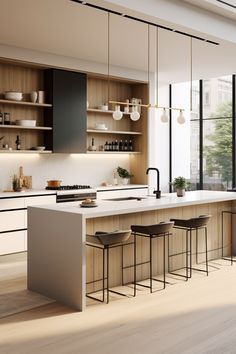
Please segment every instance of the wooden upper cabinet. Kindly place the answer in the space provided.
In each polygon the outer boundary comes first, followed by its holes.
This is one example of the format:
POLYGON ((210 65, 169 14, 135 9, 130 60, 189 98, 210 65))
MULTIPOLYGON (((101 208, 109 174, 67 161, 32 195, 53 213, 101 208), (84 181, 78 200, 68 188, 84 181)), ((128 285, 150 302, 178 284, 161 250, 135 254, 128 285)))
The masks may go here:
POLYGON ((45 76, 44 78, 45 90, 48 96, 47 99, 53 106, 50 110, 45 110, 45 121, 48 126, 53 126, 53 131, 45 133, 45 142, 48 147, 56 153, 86 153, 86 140, 87 118, 86 106, 87 98, 87 74, 55 69, 50 69, 45 71, 45 76))

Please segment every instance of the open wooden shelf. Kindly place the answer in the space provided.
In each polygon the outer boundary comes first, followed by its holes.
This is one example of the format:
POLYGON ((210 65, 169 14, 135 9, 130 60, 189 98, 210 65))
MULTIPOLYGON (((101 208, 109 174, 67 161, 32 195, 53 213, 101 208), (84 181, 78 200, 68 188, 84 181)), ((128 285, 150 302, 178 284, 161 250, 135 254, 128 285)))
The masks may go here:
POLYGON ((112 134, 129 135, 141 135, 144 133, 132 131, 124 131, 108 130, 103 130, 91 129, 87 129, 87 133, 102 134, 112 134))
POLYGON ((117 154, 115 155, 120 154, 141 154, 141 152, 137 151, 87 151, 88 154, 117 154))
POLYGON ((24 126, 18 125, 0 125, 0 129, 21 129, 38 130, 52 130, 52 127, 37 126, 33 127, 24 126))
POLYGON ((0 99, 0 104, 5 104, 22 105, 28 106, 41 107, 52 107, 52 104, 42 103, 44 104, 38 103, 29 102, 23 101, 16 101, 10 100, 0 99))
POLYGON ((44 151, 36 150, 10 150, 0 149, 0 153, 22 153, 33 154, 31 153, 47 154, 52 153, 52 151, 50 150, 42 150, 44 151))

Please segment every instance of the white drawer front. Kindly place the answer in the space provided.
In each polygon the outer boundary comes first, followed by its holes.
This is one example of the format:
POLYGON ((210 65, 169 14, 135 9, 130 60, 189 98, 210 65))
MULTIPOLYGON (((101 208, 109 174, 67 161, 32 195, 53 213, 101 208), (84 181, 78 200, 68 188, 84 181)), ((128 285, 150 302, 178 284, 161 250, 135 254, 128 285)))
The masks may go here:
POLYGON ((120 197, 120 190, 116 190, 118 191, 105 191, 99 192, 98 190, 97 195, 97 199, 99 200, 111 198, 116 198, 120 197))
MULTIPOLYGON (((0 231, 8 231, 21 229, 26 228, 26 210, 18 210, 14 211, 0 212, 0 231)), ((1 238, 1 233, 0 236, 1 238)))
POLYGON ((4 234, 0 234, 0 255, 11 253, 21 252, 25 250, 25 231, 19 231, 17 232, 13 232, 4 234))
POLYGON ((38 205, 51 204, 56 203, 56 195, 45 195, 45 196, 27 197, 25 199, 25 207, 30 206, 38 205))
POLYGON ((9 210, 13 209, 24 208, 24 198, 12 198, 10 199, 0 199, 0 210, 9 210))

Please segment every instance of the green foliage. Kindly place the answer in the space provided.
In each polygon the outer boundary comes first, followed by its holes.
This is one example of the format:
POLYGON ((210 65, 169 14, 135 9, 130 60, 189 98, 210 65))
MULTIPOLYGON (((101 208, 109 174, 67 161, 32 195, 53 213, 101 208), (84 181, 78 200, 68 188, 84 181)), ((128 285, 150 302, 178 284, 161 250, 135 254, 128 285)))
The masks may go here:
POLYGON ((133 174, 129 173, 128 170, 125 169, 119 166, 117 168, 117 172, 120 178, 129 178, 133 177, 133 174))
MULTIPOLYGON (((215 125, 214 133, 210 134, 207 138, 212 142, 212 145, 205 147, 204 156, 206 160, 206 171, 209 176, 212 176, 213 172, 216 171, 220 174, 222 179, 228 183, 232 178, 232 119, 226 119, 216 119, 214 123, 215 125)), ((224 103, 219 106, 217 110, 211 117, 232 117, 232 107, 231 103, 224 103)))
POLYGON ((172 183, 171 181, 171 185, 173 185, 175 189, 186 189, 188 187, 189 183, 184 177, 180 176, 178 177, 176 177, 173 181, 172 183))

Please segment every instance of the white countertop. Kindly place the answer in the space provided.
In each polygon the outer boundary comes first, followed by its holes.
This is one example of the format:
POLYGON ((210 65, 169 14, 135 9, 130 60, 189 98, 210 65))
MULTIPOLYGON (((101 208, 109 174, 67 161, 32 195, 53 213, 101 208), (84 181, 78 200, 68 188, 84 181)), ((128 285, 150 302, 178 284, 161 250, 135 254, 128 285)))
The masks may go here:
POLYGON ((140 200, 110 201, 100 200, 97 202, 98 206, 91 208, 81 208, 79 202, 63 203, 51 205, 40 206, 40 208, 56 211, 81 214, 86 218, 90 218, 107 216, 139 212, 155 210, 189 206, 194 205, 219 202, 225 201, 236 200, 236 193, 232 192, 210 191, 193 191, 191 192, 186 192, 185 197, 177 197, 175 193, 171 193, 163 194, 162 199, 156 199, 155 196, 144 196, 145 199, 140 200))
POLYGON ((7 198, 13 198, 26 197, 40 195, 55 195, 56 193, 55 191, 42 189, 43 190, 31 189, 29 190, 24 190, 20 192, 0 192, 0 199, 7 198))
POLYGON ((120 190, 129 189, 149 188, 148 187, 148 185, 136 184, 126 184, 128 185, 118 184, 120 185, 116 185, 100 186, 94 188, 99 192, 100 191, 120 190))

